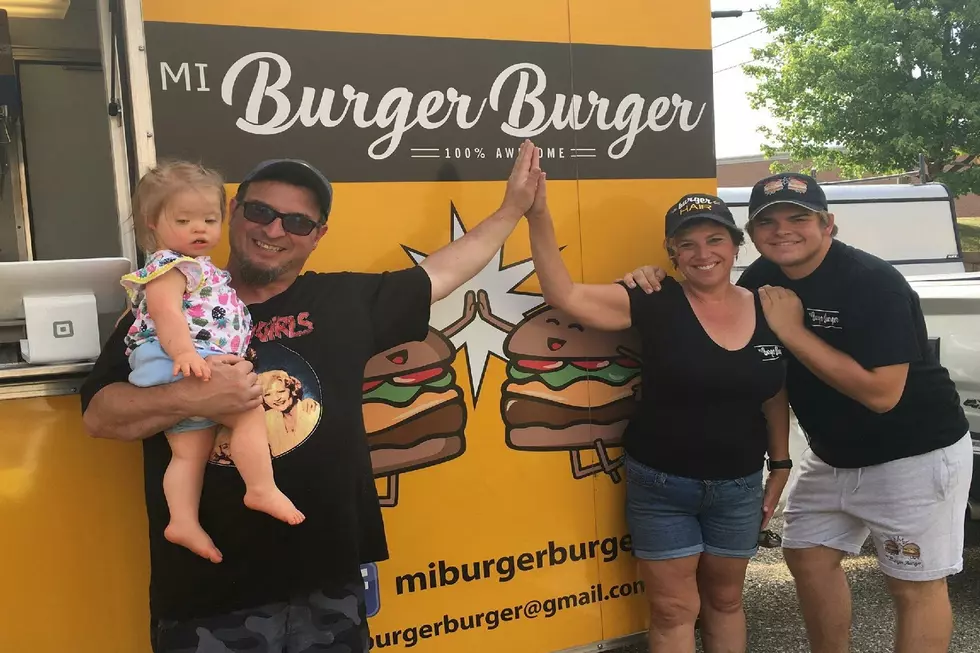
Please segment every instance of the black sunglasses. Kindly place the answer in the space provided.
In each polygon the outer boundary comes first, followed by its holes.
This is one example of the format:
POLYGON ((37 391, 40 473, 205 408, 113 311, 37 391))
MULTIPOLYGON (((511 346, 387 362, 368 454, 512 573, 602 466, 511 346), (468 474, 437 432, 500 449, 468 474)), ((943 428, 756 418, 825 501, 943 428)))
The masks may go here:
POLYGON ((281 219, 284 231, 301 236, 310 234, 320 224, 306 215, 297 213, 282 213, 263 203, 254 201, 247 201, 242 203, 243 215, 249 221, 257 224, 266 225, 270 224, 277 218, 281 219))

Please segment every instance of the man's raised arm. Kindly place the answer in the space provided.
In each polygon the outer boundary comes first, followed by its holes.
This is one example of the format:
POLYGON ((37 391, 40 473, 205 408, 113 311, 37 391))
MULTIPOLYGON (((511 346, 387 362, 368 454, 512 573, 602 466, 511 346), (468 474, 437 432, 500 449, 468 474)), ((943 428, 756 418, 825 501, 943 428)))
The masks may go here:
POLYGON ((431 302, 435 303, 449 295, 483 269, 501 247, 533 202, 538 181, 541 173, 538 149, 529 141, 524 141, 508 181, 503 202, 498 210, 460 238, 429 255, 419 264, 428 274, 432 287, 431 302))

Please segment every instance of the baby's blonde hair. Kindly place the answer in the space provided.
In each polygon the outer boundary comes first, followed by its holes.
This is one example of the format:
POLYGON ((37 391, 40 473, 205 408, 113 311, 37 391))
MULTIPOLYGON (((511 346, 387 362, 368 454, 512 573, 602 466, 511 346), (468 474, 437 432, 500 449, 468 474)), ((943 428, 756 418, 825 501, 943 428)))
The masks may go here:
POLYGON ((146 173, 137 183, 132 200, 132 210, 138 245, 147 253, 159 249, 151 227, 156 225, 171 198, 175 193, 190 189, 205 190, 214 190, 218 194, 222 221, 225 216, 227 196, 223 178, 217 171, 192 163, 180 160, 163 162, 146 173))

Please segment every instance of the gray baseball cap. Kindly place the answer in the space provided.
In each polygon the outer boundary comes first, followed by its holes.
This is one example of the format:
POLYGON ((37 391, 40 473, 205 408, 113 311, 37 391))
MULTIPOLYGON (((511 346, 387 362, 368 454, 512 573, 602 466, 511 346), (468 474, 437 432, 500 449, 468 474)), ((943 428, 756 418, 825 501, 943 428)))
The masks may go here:
POLYGON ((267 180, 282 181, 312 190, 317 197, 321 210, 322 222, 326 222, 331 209, 333 192, 331 183, 316 167, 305 161, 297 159, 273 159, 261 162, 241 180, 237 193, 238 199, 242 198, 251 182, 267 180))

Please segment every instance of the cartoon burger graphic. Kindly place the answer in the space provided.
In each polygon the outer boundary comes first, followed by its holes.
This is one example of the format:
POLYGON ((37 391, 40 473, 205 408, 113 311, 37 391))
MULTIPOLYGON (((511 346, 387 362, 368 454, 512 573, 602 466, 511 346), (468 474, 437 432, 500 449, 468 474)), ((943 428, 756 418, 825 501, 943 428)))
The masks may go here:
POLYGON ((507 378, 502 388, 501 407, 508 447, 520 450, 571 452, 573 477, 581 478, 604 470, 617 483, 620 479, 617 470, 623 460, 611 460, 606 449, 621 445, 622 433, 636 408, 640 383, 639 339, 635 331, 605 332, 585 327, 560 310, 545 305, 531 313, 511 330, 504 342, 504 352, 508 359, 507 378), (583 465, 581 453, 590 449, 597 454, 598 464, 583 465))
POLYGON ((464 432, 466 421, 466 410, 461 389, 457 386, 455 371, 451 366, 456 352, 454 346, 440 331, 430 328, 425 341, 401 344, 370 358, 365 368, 362 411, 375 478, 388 478, 388 491, 381 504, 390 507, 397 504, 397 482, 399 474, 431 466, 460 456, 465 450, 464 432))

